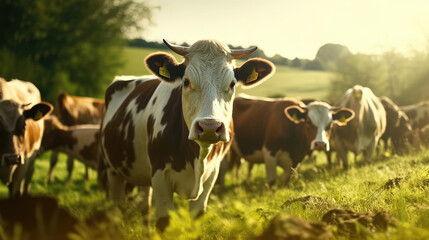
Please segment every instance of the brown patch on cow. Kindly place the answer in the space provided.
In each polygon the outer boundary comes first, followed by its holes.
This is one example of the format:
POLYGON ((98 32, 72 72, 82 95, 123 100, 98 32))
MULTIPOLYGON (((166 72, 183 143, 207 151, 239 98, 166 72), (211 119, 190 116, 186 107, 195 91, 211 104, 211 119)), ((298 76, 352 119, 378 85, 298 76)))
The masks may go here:
POLYGON ((293 163, 292 167, 296 167, 310 151, 310 147, 311 141, 316 137, 316 129, 310 122, 304 122, 297 124, 290 121, 284 114, 284 109, 289 106, 298 105, 302 102, 295 99, 288 98, 280 99, 276 101, 266 101, 241 98, 237 98, 234 102, 233 118, 235 125, 235 137, 239 148, 244 157, 251 155, 256 151, 259 150, 264 146, 269 150, 272 156, 281 150, 289 153, 293 163))
POLYGON ((95 162, 97 162, 98 156, 99 146, 100 136, 100 132, 97 131, 94 137, 95 141, 91 144, 87 146, 83 147, 79 154, 88 160, 92 160, 95 162))
POLYGON ((327 240, 335 239, 332 233, 328 224, 324 222, 309 222, 301 218, 297 217, 289 217, 283 214, 279 214, 271 220, 269 225, 262 235, 254 239, 257 240, 263 240, 267 239, 278 240, 327 240))
POLYGON ((148 131, 150 135, 148 145, 148 151, 152 167, 152 175, 159 169, 164 169, 167 163, 171 163, 172 168, 176 171, 184 170, 188 161, 193 167, 194 159, 199 158, 199 145, 195 142, 188 139, 189 130, 183 118, 181 95, 182 90, 180 86, 172 91, 169 99, 163 111, 163 116, 160 123, 166 125, 164 131, 156 136, 153 136, 153 128, 154 120, 153 118, 148 121, 148 131))
POLYGON ((391 214, 387 212, 371 213, 356 213, 351 210, 343 209, 332 209, 325 214, 321 220, 331 225, 336 225, 338 228, 338 235, 345 235, 351 238, 364 238, 369 235, 369 232, 387 231, 388 227, 396 227, 397 221, 391 214), (358 226, 363 226, 369 231, 363 231, 358 226))
POLYGON ((105 93, 105 104, 107 109, 110 102, 112 99, 112 94, 125 88, 131 83, 133 83, 133 81, 124 81, 118 80, 109 85, 105 93))
MULTIPOLYGON (((112 165, 116 169, 121 171, 125 176, 129 176, 129 171, 135 161, 135 152, 133 142, 135 135, 135 125, 132 114, 126 109, 135 99, 137 102, 137 107, 138 111, 144 110, 153 94, 160 82, 159 80, 149 80, 138 84, 131 93, 127 96, 110 121, 108 122, 103 130, 104 140, 104 148, 106 151, 112 165)), ((117 81, 110 85, 106 93, 106 100, 108 95, 127 86, 131 81, 117 81)), ((164 148, 171 145, 165 145, 164 148)))
POLYGON ((26 140, 29 144, 28 149, 35 149, 35 143, 39 141, 41 139, 42 135, 42 130, 39 124, 35 121, 31 119, 28 119, 24 122, 26 122, 26 140))
POLYGON ((78 140, 72 136, 72 133, 67 126, 65 126, 59 122, 59 120, 54 116, 50 116, 44 120, 45 126, 42 141, 42 145, 41 145, 44 150, 51 150, 61 148, 59 147, 69 148, 71 149, 76 144, 78 140))
POLYGON ((150 100, 153 95, 153 93, 161 82, 158 80, 152 80, 145 82, 145 84, 141 84, 136 87, 136 89, 129 95, 135 94, 136 96, 137 108, 137 112, 141 111, 145 109, 150 100), (152 94, 142 94, 142 92, 147 92, 152 94))
POLYGON ((25 196, 20 198, 4 199, 0 199, 0 217, 2 221, 2 227, 5 234, 13 238, 16 229, 15 225, 20 224, 22 228, 21 239, 68 239, 68 235, 71 233, 76 233, 75 226, 79 221, 63 208, 58 206, 57 202, 54 198, 46 196, 25 196), (40 232, 43 228, 44 232, 40 232))
POLYGON ((100 124, 105 113, 105 105, 103 100, 94 98, 87 97, 71 96, 63 92, 58 96, 55 108, 55 114, 62 123, 67 126, 71 126, 79 124, 100 124))

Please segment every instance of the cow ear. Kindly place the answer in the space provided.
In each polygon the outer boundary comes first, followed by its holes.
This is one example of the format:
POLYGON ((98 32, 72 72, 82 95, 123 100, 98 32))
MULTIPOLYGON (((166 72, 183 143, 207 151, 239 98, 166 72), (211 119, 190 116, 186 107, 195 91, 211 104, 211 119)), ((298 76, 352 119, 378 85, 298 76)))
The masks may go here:
POLYGON ((53 106, 50 104, 46 102, 41 102, 41 103, 34 105, 31 109, 27 110, 24 111, 24 115, 25 119, 30 119, 30 118, 36 121, 40 120, 41 119, 48 114, 53 110, 53 106))
POLYGON ((253 87, 267 79, 275 72, 275 66, 270 62, 266 60, 259 58, 252 58, 244 63, 241 67, 234 69, 235 78, 242 84, 244 88, 249 87, 253 87))
POLYGON ((294 106, 290 106, 284 109, 284 112, 287 118, 296 124, 300 123, 301 122, 305 122, 305 121, 307 117, 307 111, 299 106, 293 105, 294 106))
POLYGON ((346 108, 341 108, 337 110, 336 110, 333 112, 332 113, 333 122, 340 126, 346 126, 348 122, 352 120, 354 118, 355 114, 353 110, 346 108))
POLYGON ((169 82, 173 82, 177 79, 183 77, 185 69, 185 64, 179 64, 172 55, 165 53, 155 53, 146 57, 145 62, 146 65, 151 72, 163 80, 169 82))

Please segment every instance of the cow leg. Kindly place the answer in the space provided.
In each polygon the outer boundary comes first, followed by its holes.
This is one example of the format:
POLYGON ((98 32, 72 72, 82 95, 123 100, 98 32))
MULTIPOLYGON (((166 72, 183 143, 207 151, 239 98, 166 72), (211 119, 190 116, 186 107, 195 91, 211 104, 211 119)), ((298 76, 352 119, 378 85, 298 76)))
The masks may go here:
POLYGON ((366 163, 369 163, 371 161, 372 157, 373 154, 377 146, 377 142, 376 140, 372 140, 368 145, 369 146, 365 149, 364 154, 364 159, 366 163))
POLYGON ((277 176, 276 175, 277 159, 271 155, 269 151, 264 151, 264 158, 266 170, 266 176, 268 185, 271 187, 274 185, 275 185, 277 176))
POLYGON ((72 181, 72 173, 74 166, 74 159, 73 157, 68 155, 67 158, 67 170, 68 174, 67 179, 67 183, 71 183, 72 181))
POLYGON ((255 163, 249 162, 248 163, 248 168, 247 179, 247 183, 250 183, 252 179, 252 171, 254 164, 255 163))
POLYGON ((332 167, 332 152, 330 151, 325 151, 326 156, 328 164, 328 169, 331 169, 332 167))
MULTIPOLYGON (((21 196, 23 192, 24 181, 25 177, 25 171, 26 167, 25 165, 21 165, 21 166, 16 167, 12 177, 12 183, 10 183, 9 188, 9 195, 10 197, 14 197, 21 196)), ((24 163, 27 164, 29 163, 24 163)))
POLYGON ((218 173, 218 166, 211 174, 207 180, 203 183, 203 191, 196 201, 190 201, 189 205, 189 209, 191 213, 196 214, 196 217, 202 216, 204 212, 205 213, 209 196, 211 192, 217 177, 218 173))
POLYGON ((54 178, 54 170, 58 161, 58 154, 60 154, 56 151, 52 151, 51 153, 50 162, 50 166, 48 176, 47 182, 48 184, 52 183, 52 182, 54 178))
POLYGON ((342 160, 344 170, 348 170, 348 153, 346 149, 342 147, 338 147, 337 152, 337 160, 338 158, 342 160))
POLYGON ((25 170, 24 189, 23 188, 24 194, 28 194, 29 191, 31 186, 31 182, 34 171, 34 169, 35 161, 38 155, 37 151, 29 158, 28 159, 28 164, 25 170))
POLYGON ((292 166, 292 162, 290 158, 288 153, 284 152, 278 154, 277 161, 277 165, 278 165, 283 168, 283 174, 282 185, 286 185, 290 180, 293 172, 292 166))
POLYGON ((107 169, 107 176, 111 194, 114 201, 115 205, 119 207, 123 207, 125 204, 125 188, 126 182, 123 176, 116 172, 112 169, 107 169))
POLYGON ((139 192, 142 196, 143 201, 142 203, 143 207, 142 208, 143 224, 149 229, 150 217, 150 212, 152 196, 152 187, 148 186, 141 186, 137 189, 139 189, 139 192))
POLYGON ((85 167, 85 180, 89 180, 90 176, 90 172, 88 171, 90 171, 88 166, 86 164, 85 167))
POLYGON ((169 223, 169 219, 168 212, 174 210, 173 199, 173 192, 170 185, 169 179, 165 175, 164 171, 159 170, 155 172, 152 178, 153 195, 154 195, 156 207, 156 226, 158 230, 162 232, 167 227, 169 223))

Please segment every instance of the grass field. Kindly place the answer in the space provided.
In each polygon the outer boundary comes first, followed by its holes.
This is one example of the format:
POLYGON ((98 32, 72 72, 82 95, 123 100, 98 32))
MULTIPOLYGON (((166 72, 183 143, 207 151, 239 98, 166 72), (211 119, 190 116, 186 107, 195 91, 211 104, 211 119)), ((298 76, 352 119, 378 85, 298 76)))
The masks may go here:
MULTIPOLYGON (((306 159, 299 170, 299 178, 285 187, 276 187, 271 190, 266 187, 264 169, 262 165, 256 166, 253 171, 254 179, 250 182, 235 179, 232 173, 227 174, 225 187, 216 186, 210 197, 207 214, 200 219, 192 220, 187 210, 187 201, 175 196, 175 202, 179 211, 172 213, 172 223, 162 235, 154 231, 154 221, 151 222, 151 234, 154 239, 250 239, 261 234, 272 218, 278 214, 289 216, 298 216, 309 221, 320 221, 323 214, 332 208, 345 208, 360 212, 370 212, 389 211, 398 221, 397 228, 391 228, 386 232, 368 234, 371 239, 429 239, 429 156, 429 150, 425 149, 405 156, 379 157, 370 165, 352 164, 352 168, 346 172, 337 166, 328 171, 324 154, 315 154, 315 160, 306 159), (310 195, 319 197, 323 200, 308 203, 300 202, 284 205, 286 201, 310 195), (389 188, 383 188, 390 179, 403 179, 399 184, 389 188)), ((48 194, 56 197, 60 205, 65 207, 74 215, 82 219, 98 211, 113 213, 116 217, 112 224, 116 226, 94 233, 94 229, 79 228, 79 233, 72 239, 92 239, 97 236, 101 239, 144 239, 141 233, 146 231, 141 224, 141 217, 138 210, 138 201, 131 201, 128 208, 123 213, 122 217, 114 207, 111 200, 105 200, 104 192, 99 189, 94 176, 88 181, 83 180, 84 168, 77 161, 72 184, 66 184, 65 156, 61 158, 57 167, 55 182, 49 186, 44 183, 47 174, 49 153, 45 153, 37 162, 32 188, 32 194, 48 194)), ((0 197, 7 197, 7 189, 3 184, 0 188, 0 197)), ((348 239, 339 234, 338 239, 348 239)), ((246 173, 245 167, 243 173, 243 177, 246 173)))
MULTIPOLYGON (((328 86, 331 78, 333 77, 333 73, 320 71, 303 71, 299 69, 292 68, 285 66, 277 66, 276 73, 269 79, 267 81, 256 87, 251 89, 245 89, 238 88, 238 93, 244 93, 257 96, 282 96, 304 98, 315 98, 324 99, 327 93, 328 86)), ((135 48, 127 48, 125 51, 124 58, 126 62, 123 68, 118 71, 118 75, 143 75, 150 74, 144 64, 144 59, 148 54, 157 51, 153 49, 135 48)), ((182 62, 182 57, 175 54, 174 55, 179 62, 182 62)), ((244 61, 238 60, 236 65, 240 66, 244 61)))

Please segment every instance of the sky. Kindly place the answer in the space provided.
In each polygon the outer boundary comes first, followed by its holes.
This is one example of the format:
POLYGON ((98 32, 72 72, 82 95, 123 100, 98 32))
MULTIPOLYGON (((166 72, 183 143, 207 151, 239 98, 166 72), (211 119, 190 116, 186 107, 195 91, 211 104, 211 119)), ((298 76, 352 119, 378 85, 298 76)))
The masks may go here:
POLYGON ((190 44, 201 39, 216 39, 227 44, 246 47, 256 45, 270 57, 277 53, 285 57, 292 59, 296 57, 301 58, 313 59, 321 46, 327 43, 335 43, 347 46, 352 53, 378 54, 387 51, 393 50, 406 55, 418 51, 428 50, 429 36, 429 1, 425 0, 267 0, 263 1, 253 0, 240 1, 236 0, 145 0, 151 5, 160 7, 153 10, 152 25, 147 26, 142 35, 145 40, 160 42, 164 39, 179 44, 185 42, 190 44))

